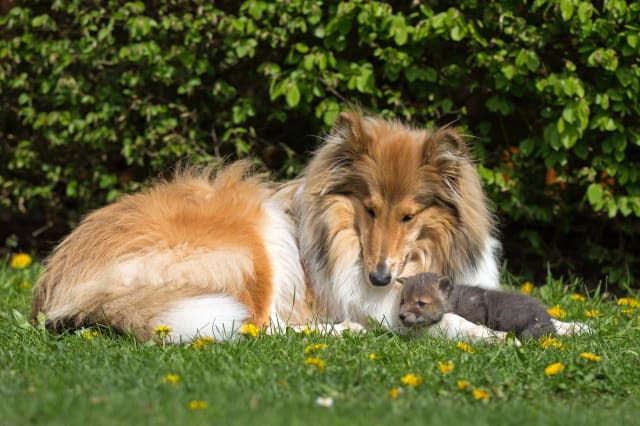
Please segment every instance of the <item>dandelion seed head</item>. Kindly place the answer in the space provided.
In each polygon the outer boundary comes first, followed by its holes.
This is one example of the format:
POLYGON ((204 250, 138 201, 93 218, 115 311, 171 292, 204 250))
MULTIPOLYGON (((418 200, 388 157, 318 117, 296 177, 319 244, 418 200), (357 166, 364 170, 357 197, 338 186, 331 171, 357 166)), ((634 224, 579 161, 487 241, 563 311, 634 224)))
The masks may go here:
POLYGON ((315 401, 316 405, 320 406, 321 407, 329 408, 333 406, 333 398, 326 396, 318 396, 315 401))

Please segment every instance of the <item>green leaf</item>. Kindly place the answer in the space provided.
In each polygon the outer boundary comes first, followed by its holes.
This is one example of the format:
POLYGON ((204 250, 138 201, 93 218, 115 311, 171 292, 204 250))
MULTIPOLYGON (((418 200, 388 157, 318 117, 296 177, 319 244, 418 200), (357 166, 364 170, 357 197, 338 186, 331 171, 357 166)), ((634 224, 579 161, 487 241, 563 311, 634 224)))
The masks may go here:
POLYGON ((465 34, 465 30, 459 26, 455 25, 457 26, 452 27, 450 31, 450 36, 452 40, 457 41, 455 42, 460 41, 464 38, 465 34))
POLYGON ((593 183, 588 186, 587 192, 587 196, 589 203, 593 206, 600 206, 602 202, 603 196, 603 190, 599 183, 593 183))
POLYGON ((561 18, 562 16, 563 21, 568 21, 571 17, 573 15, 574 9, 574 1, 572 0, 560 0, 560 5, 559 3, 561 14, 561 18))
POLYGON ((510 80, 515 76, 516 70, 515 66, 511 64, 507 64, 502 66, 500 70, 505 77, 510 80))
POLYGON ((296 82, 292 80, 289 85, 285 96, 286 100, 288 106, 292 108, 298 105, 300 101, 301 96, 300 91, 296 82))

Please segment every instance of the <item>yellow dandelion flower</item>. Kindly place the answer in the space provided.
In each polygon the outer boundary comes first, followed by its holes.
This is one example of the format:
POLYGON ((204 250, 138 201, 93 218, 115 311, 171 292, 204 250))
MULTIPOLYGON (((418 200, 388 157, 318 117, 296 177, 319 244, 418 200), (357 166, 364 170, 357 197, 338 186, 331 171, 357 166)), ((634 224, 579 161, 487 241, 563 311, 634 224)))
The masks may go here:
POLYGON ((624 315, 631 316, 633 316, 635 312, 635 308, 622 308, 621 311, 624 315))
POLYGON ((175 385, 181 381, 180 376, 176 374, 168 374, 163 377, 163 383, 165 383, 175 385))
POLYGON ((81 332, 81 335, 84 339, 89 340, 93 339, 94 336, 95 338, 98 334, 99 333, 95 330, 85 330, 81 332))
POLYGON ((640 307, 640 302, 636 299, 628 297, 622 297, 624 298, 620 298, 617 300, 617 304, 621 306, 627 306, 632 308, 636 308, 640 307))
POLYGON ((421 376, 416 375, 412 373, 408 373, 410 374, 407 374, 401 378, 401 382, 406 385, 413 387, 417 387, 419 385, 423 383, 423 377, 421 376))
POLYGON ((20 288, 25 289, 30 289, 32 286, 31 282, 27 280, 23 280, 20 286, 20 288))
POLYGON ((470 382, 466 380, 462 380, 462 379, 457 381, 457 387, 461 390, 465 390, 469 388, 470 384, 470 382))
POLYGON ((582 358, 588 360, 588 361, 597 362, 601 361, 602 357, 598 355, 594 354, 590 352, 584 352, 579 355, 582 357, 582 358))
POLYGON ((475 388, 473 391, 473 396, 475 400, 480 400, 485 401, 489 399, 490 395, 488 391, 484 389, 480 388, 475 388))
POLYGON ((559 304, 558 304, 546 310, 551 317, 555 318, 560 319, 564 317, 566 313, 559 304))
POLYGON ((376 353, 372 353, 368 355, 368 359, 374 361, 375 359, 376 361, 378 357, 376 353))
POLYGON ((447 374, 454 370, 455 366, 453 362, 449 361, 450 362, 439 362, 439 367, 438 365, 439 371, 443 374, 447 374))
POLYGON ((586 299, 584 295, 576 293, 575 293, 570 296, 571 300, 579 302, 584 302, 586 299))
POLYGON ((161 337, 167 337, 172 330, 169 326, 165 325, 158 325, 158 326, 154 328, 154 333, 155 335, 161 337))
POLYGON ((209 336, 204 336, 196 339, 191 343, 190 347, 195 350, 200 350, 210 345, 214 342, 214 338, 209 336))
POLYGON ((309 345, 308 346, 304 348, 304 354, 307 354, 316 352, 323 349, 327 348, 329 346, 326 344, 320 343, 317 343, 309 345))
POLYGON ((592 309, 590 310, 586 310, 585 312, 585 316, 589 318, 596 318, 601 316, 600 310, 592 309))
POLYGON ((556 375, 564 371, 564 365, 561 363, 557 362, 549 365, 544 369, 544 374, 548 376, 551 376, 556 375))
POLYGON ((531 294, 534 288, 534 285, 530 282, 527 281, 521 286, 520 291, 525 294, 531 294))
POLYGON ((241 334, 248 337, 255 337, 258 335, 259 331, 258 327, 251 323, 246 323, 241 326, 239 330, 240 334, 241 334))
POLYGON ((305 336, 310 336, 308 335, 312 334, 312 330, 307 326, 305 326, 301 331, 301 333, 305 336))
POLYGON ((23 253, 18 253, 12 256, 10 263, 10 267, 14 269, 23 269, 29 266, 32 262, 32 258, 29 254, 23 253))
POLYGON ((472 347, 468 344, 464 342, 459 342, 456 344, 456 348, 464 352, 470 353, 474 353, 474 351, 472 347))
POLYGON ((542 348, 546 349, 550 347, 556 349, 562 349, 564 344, 554 337, 549 335, 542 338, 540 341, 542 348))
POLYGON ((322 360, 318 358, 312 357, 308 357, 304 359, 304 363, 308 365, 315 366, 318 370, 323 371, 325 370, 325 362, 322 360))
POLYGON ((395 399, 397 399, 402 392, 403 391, 402 388, 398 387, 393 387, 395 388, 390 389, 388 393, 389 393, 390 398, 395 399))
POLYGON ((203 410, 207 408, 208 408, 208 404, 206 401, 200 400, 193 400, 188 403, 188 408, 191 410, 203 410))

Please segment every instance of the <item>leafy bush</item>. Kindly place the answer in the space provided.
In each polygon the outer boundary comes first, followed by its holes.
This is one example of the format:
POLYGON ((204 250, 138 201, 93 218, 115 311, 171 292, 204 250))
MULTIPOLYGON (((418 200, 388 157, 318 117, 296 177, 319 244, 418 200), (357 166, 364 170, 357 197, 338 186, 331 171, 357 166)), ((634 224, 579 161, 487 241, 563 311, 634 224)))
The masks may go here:
POLYGON ((562 273, 572 269, 593 277, 606 272, 612 282, 629 282, 639 272, 640 260, 634 251, 640 231, 640 103, 640 4, 618 0, 595 2, 574 0, 521 2, 464 0, 455 7, 444 1, 414 2, 399 6, 363 0, 318 2, 314 0, 222 2, 198 1, 89 3, 76 0, 43 2, 33 0, 14 6, 0 21, 3 44, 0 48, 0 153, 0 218, 25 246, 36 229, 36 242, 54 239, 79 219, 77 215, 140 187, 145 180, 169 169, 179 157, 201 162, 252 155, 284 179, 300 171, 317 140, 314 136, 326 130, 349 101, 369 110, 430 126, 453 123, 471 135, 480 171, 503 226, 506 255, 513 270, 540 270, 545 258, 562 273))

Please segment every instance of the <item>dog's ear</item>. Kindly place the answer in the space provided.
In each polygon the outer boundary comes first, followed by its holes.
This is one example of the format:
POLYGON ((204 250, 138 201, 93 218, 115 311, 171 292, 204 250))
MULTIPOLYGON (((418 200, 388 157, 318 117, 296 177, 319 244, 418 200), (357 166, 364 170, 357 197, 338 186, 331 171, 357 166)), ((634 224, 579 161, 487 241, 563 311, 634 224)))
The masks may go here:
POLYGON ((355 151, 359 152, 363 151, 366 145, 368 138, 364 128, 362 115, 357 112, 345 111, 340 113, 336 122, 332 130, 332 133, 336 133, 342 136, 344 139, 355 151))
POLYGON ((452 290, 454 285, 450 277, 446 276, 441 276, 438 280, 438 286, 441 292, 448 298, 452 290))
POLYGON ((452 189, 456 189, 459 177, 459 170, 460 162, 468 159, 468 148, 461 134, 453 128, 441 128, 429 134, 425 140, 422 155, 424 164, 435 168, 446 184, 452 189))

